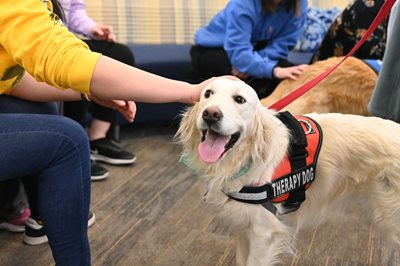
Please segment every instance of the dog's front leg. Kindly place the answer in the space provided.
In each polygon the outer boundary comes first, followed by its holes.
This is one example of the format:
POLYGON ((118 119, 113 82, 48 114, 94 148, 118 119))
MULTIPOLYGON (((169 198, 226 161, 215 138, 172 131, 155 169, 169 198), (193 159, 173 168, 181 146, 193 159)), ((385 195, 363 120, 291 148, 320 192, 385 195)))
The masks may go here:
POLYGON ((278 257, 281 254, 287 254, 293 252, 290 243, 290 236, 289 229, 274 216, 271 220, 269 213, 267 218, 265 215, 259 215, 259 219, 253 220, 250 227, 247 231, 247 238, 249 239, 248 254, 246 261, 246 266, 267 266, 274 265, 279 262, 278 257))
POLYGON ((240 231, 235 234, 236 254, 236 265, 239 266, 244 266, 246 265, 246 261, 248 257, 249 253, 249 243, 248 234, 244 231, 240 231))

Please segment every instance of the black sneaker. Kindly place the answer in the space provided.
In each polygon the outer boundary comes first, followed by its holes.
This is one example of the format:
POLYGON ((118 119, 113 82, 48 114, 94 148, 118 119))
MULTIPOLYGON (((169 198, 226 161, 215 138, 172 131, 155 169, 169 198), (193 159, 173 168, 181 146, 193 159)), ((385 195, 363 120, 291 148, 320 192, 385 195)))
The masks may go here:
POLYGON ((103 180, 107 178, 109 174, 108 170, 103 167, 99 164, 92 160, 91 161, 91 179, 92 181, 96 181, 103 180))
POLYGON ((48 242, 47 236, 45 233, 43 223, 41 220, 36 220, 30 217, 29 217, 26 222, 26 226, 24 238, 23 242, 29 245, 37 245, 48 242))
POLYGON ((98 139, 90 142, 91 155, 91 159, 104 162, 115 165, 130 164, 134 163, 136 159, 135 155, 130 152, 123 149, 119 146, 110 140, 106 138, 101 138, 103 139, 98 139))
MULTIPOLYGON (((44 226, 43 221, 34 219, 30 217, 29 217, 26 222, 26 227, 24 237, 24 243, 30 245, 37 245, 42 244, 48 242, 48 239, 46 234, 44 230, 44 226)), ((89 212, 88 227, 90 227, 94 224, 95 220, 95 214, 91 211, 89 212)))

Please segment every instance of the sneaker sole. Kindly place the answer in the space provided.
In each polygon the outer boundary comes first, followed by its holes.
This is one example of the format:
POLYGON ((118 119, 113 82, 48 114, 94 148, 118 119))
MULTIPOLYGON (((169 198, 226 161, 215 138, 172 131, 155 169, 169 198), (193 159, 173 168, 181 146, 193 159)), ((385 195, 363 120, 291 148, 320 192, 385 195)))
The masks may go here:
POLYGON ((46 235, 45 235, 38 237, 30 237, 26 235, 24 235, 24 240, 23 240, 25 244, 30 245, 39 245, 48 242, 48 239, 46 235))
POLYGON ((120 165, 131 164, 135 162, 136 161, 136 157, 135 157, 131 159, 115 159, 98 154, 91 154, 91 158, 92 160, 104 162, 113 165, 120 165))
POLYGON ((9 223, 3 222, 4 223, 0 223, 0 229, 2 229, 6 230, 10 232, 17 233, 21 233, 25 231, 25 225, 14 225, 9 223))
POLYGON ((98 181, 106 179, 109 175, 109 172, 104 173, 103 175, 91 176, 91 180, 94 181, 98 181))
POLYGON ((95 223, 96 217, 94 213, 92 213, 92 217, 88 220, 88 228, 89 228, 95 223))

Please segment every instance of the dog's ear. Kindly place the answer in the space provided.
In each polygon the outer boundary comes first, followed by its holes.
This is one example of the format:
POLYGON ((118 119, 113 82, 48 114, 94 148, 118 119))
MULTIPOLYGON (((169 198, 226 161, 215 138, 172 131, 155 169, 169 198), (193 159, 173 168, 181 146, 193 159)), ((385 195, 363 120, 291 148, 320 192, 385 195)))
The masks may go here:
POLYGON ((180 143, 183 147, 185 152, 192 153, 196 151, 196 145, 199 143, 196 143, 196 138, 198 141, 200 140, 199 133, 196 127, 197 116, 199 108, 199 104, 197 102, 193 107, 189 107, 182 115, 182 118, 177 132, 175 136, 175 140, 180 143))
POLYGON ((250 146, 251 150, 251 154, 253 161, 258 160, 266 161, 270 153, 271 141, 272 135, 274 134, 273 125, 274 124, 273 119, 273 112, 260 104, 256 110, 255 114, 253 118, 253 126, 252 128, 250 146))

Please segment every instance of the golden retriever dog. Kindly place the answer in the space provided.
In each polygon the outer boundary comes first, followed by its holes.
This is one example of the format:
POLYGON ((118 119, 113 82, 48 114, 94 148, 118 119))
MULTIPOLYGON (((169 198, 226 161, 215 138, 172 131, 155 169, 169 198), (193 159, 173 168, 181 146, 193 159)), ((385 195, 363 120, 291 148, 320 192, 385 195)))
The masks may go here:
MULTIPOLYGON (((350 201, 360 200, 366 218, 375 223, 382 234, 394 244, 399 244, 400 238, 400 151, 400 124, 379 118, 337 113, 306 115, 318 123, 324 135, 317 164, 311 177, 314 181, 305 192, 306 198, 296 211, 289 212, 284 202, 279 203, 269 202, 275 209, 275 213, 260 204, 256 204, 240 202, 227 196, 236 194, 244 187, 258 187, 272 182, 272 176, 291 148, 293 134, 281 120, 278 113, 263 106, 252 88, 243 82, 220 78, 203 89, 200 101, 183 113, 181 123, 175 137, 177 142, 183 146, 182 161, 198 174, 208 177, 208 189, 205 198, 206 202, 217 204, 221 207, 221 214, 227 225, 232 225, 232 234, 236 240, 236 260, 238 265, 273 265, 279 262, 280 255, 293 253, 296 233, 307 226, 316 226, 326 220, 330 211, 341 209, 350 201)), ((307 135, 313 130, 308 130, 307 135)))
MULTIPOLYGON (((343 113, 365 115, 369 115, 367 107, 369 101, 377 79, 377 75, 375 71, 362 60, 354 57, 349 57, 336 69, 328 76, 312 89, 283 109, 294 114, 304 114, 313 112, 320 113, 343 113)), ((333 57, 326 60, 319 61, 311 65, 299 75, 298 80, 293 80, 287 79, 282 81, 272 93, 267 97, 261 100, 262 104, 267 108, 308 81, 314 78, 328 69, 334 66, 342 60, 342 57, 333 57)))

